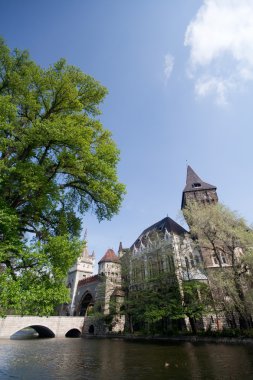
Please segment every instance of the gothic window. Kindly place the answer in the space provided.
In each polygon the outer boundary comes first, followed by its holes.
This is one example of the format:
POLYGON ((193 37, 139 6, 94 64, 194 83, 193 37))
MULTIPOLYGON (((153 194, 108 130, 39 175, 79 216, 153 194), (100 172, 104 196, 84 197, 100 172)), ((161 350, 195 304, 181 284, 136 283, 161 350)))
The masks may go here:
POLYGON ((216 266, 217 265, 219 264, 217 258, 215 254, 214 254, 212 258, 213 258, 213 262, 216 266))
POLYGON ((195 261, 198 266, 200 263, 200 259, 198 255, 195 255, 195 261))
POLYGON ((190 253, 189 257, 190 255, 190 261, 191 267, 194 267, 195 265, 192 253, 190 253))
POLYGON ((174 264, 173 257, 169 256, 167 256, 167 268, 169 272, 173 272, 174 270, 174 264))
POLYGON ((148 267, 149 277, 152 277, 152 264, 150 261, 148 267))
POLYGON ((163 262, 161 256, 160 258, 158 253, 156 260, 157 258, 155 265, 156 263, 156 270, 159 272, 157 273, 161 273, 163 270, 163 262))

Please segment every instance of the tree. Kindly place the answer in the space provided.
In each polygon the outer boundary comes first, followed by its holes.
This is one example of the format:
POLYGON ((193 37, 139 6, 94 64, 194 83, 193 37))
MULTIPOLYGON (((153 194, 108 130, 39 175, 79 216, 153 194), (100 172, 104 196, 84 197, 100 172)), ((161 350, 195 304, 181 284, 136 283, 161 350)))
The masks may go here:
MULTIPOLYGON (((109 219, 118 212, 125 190, 124 186, 118 181, 116 169, 119 158, 119 152, 108 130, 104 129, 98 118, 100 113, 99 106, 107 93, 106 88, 74 66, 67 65, 63 58, 47 69, 41 68, 32 61, 26 51, 11 50, 0 39, 0 228, 1 248, 0 253, 2 292, 11 294, 11 287, 20 289, 10 306, 0 293, 1 310, 6 310, 7 305, 18 311, 25 284, 28 289, 30 282, 37 281, 53 293, 57 299, 55 303, 66 300, 66 291, 62 289, 62 296, 58 298, 52 285, 53 281, 64 283, 63 279, 69 267, 80 253, 80 244, 77 240, 81 227, 81 218, 89 209, 93 210, 99 220, 109 219)), ((24 306, 27 312, 30 308, 29 303, 32 298, 27 291, 24 306)))
POLYGON ((196 243, 201 247, 204 258, 213 259, 218 264, 219 268, 214 272, 209 271, 209 279, 213 294, 219 308, 227 314, 236 313, 239 317, 241 327, 245 328, 251 326, 251 316, 253 309, 253 305, 251 299, 252 287, 250 278, 250 274, 252 270, 253 244, 253 232, 243 219, 223 205, 219 204, 211 205, 200 205, 197 203, 191 203, 184 211, 185 218, 190 227, 192 236, 196 238, 196 243))
POLYGON ((194 319, 199 319, 210 310, 210 292, 208 286, 204 282, 198 281, 182 281, 181 290, 176 276, 171 277, 166 271, 142 283, 139 289, 128 292, 124 303, 124 307, 131 333, 135 329, 145 329, 146 332, 153 333, 167 334, 174 330, 179 330, 186 329, 185 322, 185 317, 189 318, 191 326, 193 332, 196 333, 197 329, 194 319))

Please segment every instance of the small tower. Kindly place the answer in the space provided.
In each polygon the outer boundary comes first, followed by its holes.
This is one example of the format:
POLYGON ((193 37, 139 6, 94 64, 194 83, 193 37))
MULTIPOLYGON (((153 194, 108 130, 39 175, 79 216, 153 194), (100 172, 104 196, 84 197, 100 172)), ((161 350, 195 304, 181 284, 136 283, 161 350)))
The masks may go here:
MULTIPOLYGON (((121 264, 119 258, 112 249, 108 249, 105 254, 102 258, 98 263, 98 274, 104 278, 104 285, 103 308, 104 315, 108 315, 110 312, 110 302, 115 294, 116 289, 121 289, 121 264)), ((120 300, 123 300, 122 296, 120 300)), ((117 308, 119 306, 116 306, 116 310, 117 308)), ((114 300, 117 301, 117 299, 114 300)))
POLYGON ((77 286, 79 281, 93 275, 94 264, 95 260, 95 253, 89 254, 87 247, 85 247, 81 255, 77 260, 75 264, 69 269, 68 276, 68 286, 71 290, 70 294, 71 298, 71 302, 70 309, 69 311, 71 315, 73 315, 75 307, 74 302, 76 294, 77 286))
POLYGON ((218 202, 218 198, 216 190, 216 187, 203 181, 193 170, 189 165, 187 168, 187 172, 186 185, 183 191, 182 196, 182 200, 181 207, 182 211, 190 202, 198 202, 204 204, 214 204, 218 202))
POLYGON ((103 275, 113 283, 116 284, 121 284, 121 266, 119 258, 112 249, 108 249, 104 256, 102 258, 98 263, 98 273, 99 275, 103 275))

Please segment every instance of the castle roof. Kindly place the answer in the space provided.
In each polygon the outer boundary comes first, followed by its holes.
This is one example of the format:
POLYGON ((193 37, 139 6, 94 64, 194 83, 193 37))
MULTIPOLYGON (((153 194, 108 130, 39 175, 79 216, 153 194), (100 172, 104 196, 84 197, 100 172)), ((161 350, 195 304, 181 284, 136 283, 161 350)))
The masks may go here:
POLYGON ((78 287, 85 285, 89 283, 90 283, 98 281, 100 277, 98 276, 100 275, 93 275, 81 280, 79 280, 78 285, 78 287))
POLYGON ((170 233, 174 233, 181 236, 188 232, 181 226, 172 219, 171 218, 167 216, 144 230, 131 247, 130 249, 133 249, 134 245, 137 249, 141 244, 141 243, 146 241, 149 237, 151 241, 152 240, 152 236, 156 233, 164 233, 165 235, 165 232, 170 233))
POLYGON ((208 190, 212 189, 216 190, 216 187, 203 181, 193 170, 188 164, 187 171, 186 185, 183 191, 184 192, 196 191, 201 190, 208 190))
POLYGON ((105 254, 102 258, 98 263, 99 264, 105 262, 119 262, 119 258, 112 249, 108 249, 105 254))

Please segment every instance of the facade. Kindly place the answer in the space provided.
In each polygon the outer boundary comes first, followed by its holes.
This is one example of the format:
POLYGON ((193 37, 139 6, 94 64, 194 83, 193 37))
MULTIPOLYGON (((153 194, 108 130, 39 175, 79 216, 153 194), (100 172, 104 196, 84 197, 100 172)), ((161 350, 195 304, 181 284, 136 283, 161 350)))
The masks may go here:
POLYGON ((201 264, 202 260, 200 250, 194 244, 188 232, 182 227, 169 217, 165 218, 144 230, 131 247, 130 249, 131 257, 129 268, 130 272, 130 289, 137 289, 145 281, 156 277, 164 273, 173 279, 176 276, 178 280, 191 279, 199 277, 205 279, 204 273, 197 273, 196 264, 201 264))
POLYGON ((68 275, 68 286, 70 290, 71 303, 68 308, 68 312, 70 315, 74 315, 76 307, 75 302, 76 295, 78 284, 81 280, 85 279, 93 275, 95 256, 94 252, 91 254, 89 254, 88 249, 85 247, 81 255, 78 259, 76 263, 70 268, 68 275))
MULTIPOLYGON (((90 322, 86 327, 86 332, 99 333, 104 333, 108 331, 108 329, 113 332, 124 331, 125 317, 120 313, 120 309, 123 303, 124 297, 124 293, 121 286, 121 264, 119 258, 112 249, 108 249, 98 264, 98 274, 94 276, 92 271, 84 271, 84 269, 91 269, 91 266, 87 267, 87 258, 93 259, 94 255, 85 257, 86 267, 77 264, 70 270, 68 280, 70 284, 72 279, 79 279, 78 282, 73 280, 72 283, 75 284, 75 291, 72 292, 71 305, 71 309, 72 315, 90 317, 90 322), (113 307, 113 316, 109 324, 104 322, 112 312, 113 307)), ((80 258, 79 262, 84 259, 80 258)))
MULTIPOLYGON (((129 285, 129 293, 134 292, 138 295, 138 291, 152 284, 157 289, 157 279, 162 276, 166 276, 166 286, 173 286, 177 283, 181 297, 181 302, 185 302, 184 288, 184 284, 193 280, 205 283, 209 288, 210 284, 208 276, 208 272, 221 269, 212 253, 198 246, 188 231, 173 220, 167 216, 144 230, 129 249, 123 249, 121 244, 119 249, 119 253, 123 266, 127 275, 127 281, 129 285)), ((182 201, 181 206, 182 210, 193 201, 202 204, 217 204, 218 198, 215 186, 205 182, 188 166, 187 171, 186 184, 182 194, 182 201)), ((224 319, 224 315, 218 315, 215 311, 208 315, 195 321, 199 328, 210 328, 214 329, 219 328, 225 325, 224 319)), ((186 327, 188 328, 193 326, 191 318, 186 317, 184 322, 186 327)), ((225 256, 221 257, 223 267, 230 267, 225 256)))
MULTIPOLYGON (((93 276, 94 254, 90 255, 86 248, 75 265, 69 271, 68 283, 71 288, 71 304, 69 308, 71 315, 89 316, 102 315, 106 322, 101 328, 101 319, 95 330, 102 332, 107 331, 109 322, 110 330, 115 332, 124 331, 125 317, 122 313, 123 298, 135 293, 138 298, 138 291, 150 286, 158 290, 157 279, 163 277, 168 288, 176 285, 180 293, 179 302, 187 303, 183 285, 192 281, 206 284, 211 291, 211 296, 215 305, 215 298, 209 276, 222 267, 231 268, 229 261, 223 254, 218 263, 212 251, 197 246, 196 241, 187 230, 167 216, 144 230, 129 248, 124 248, 120 242, 118 255, 109 248, 98 264, 98 274, 93 276)), ((215 204, 219 201, 215 186, 205 182, 188 166, 187 171, 186 184, 182 194, 181 210, 192 202, 203 204, 215 204)), ((210 314, 195 321, 199 327, 205 329, 209 328, 213 329, 226 327, 226 316, 220 314, 215 310, 210 314)), ((184 319, 182 327, 193 328, 193 318, 189 315, 184 319)), ((201 298, 201 293, 196 296, 201 298)))
MULTIPOLYGON (((177 302, 183 302, 184 296, 183 283, 194 280, 207 283, 208 279, 203 270, 203 261, 200 249, 195 244, 186 230, 170 218, 166 217, 153 225, 145 229, 125 254, 128 256, 128 266, 129 270, 128 277, 129 288, 128 290, 131 298, 131 293, 138 297, 138 291, 147 288, 154 288, 161 293, 161 282, 168 290, 168 295, 172 289, 178 289, 179 298, 177 302)), ((187 317, 179 323, 180 328, 190 328, 193 322, 190 318, 187 317)), ((201 328, 207 328, 207 325, 211 320, 206 318, 195 322, 201 328)), ((174 324, 170 321, 171 326, 174 324)), ((124 258, 124 252, 122 258, 124 258)))

